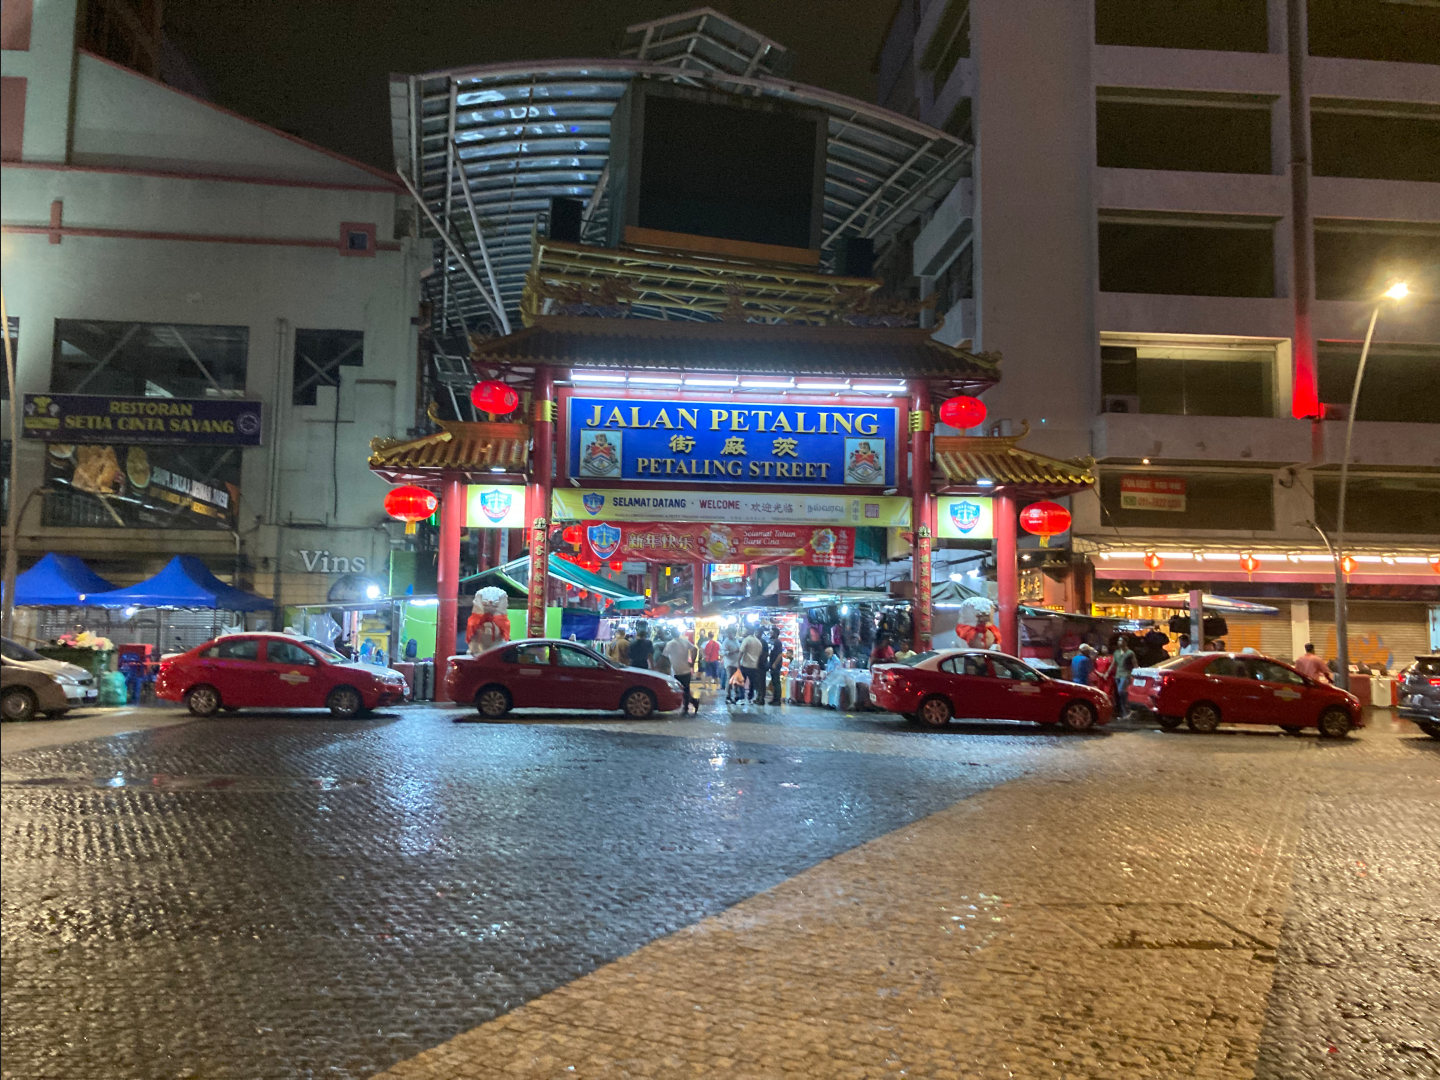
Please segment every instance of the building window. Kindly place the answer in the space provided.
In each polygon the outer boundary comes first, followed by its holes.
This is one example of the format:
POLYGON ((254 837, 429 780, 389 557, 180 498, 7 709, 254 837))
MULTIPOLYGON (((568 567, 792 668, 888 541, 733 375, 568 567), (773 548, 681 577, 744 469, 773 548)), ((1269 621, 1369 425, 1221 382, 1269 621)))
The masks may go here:
POLYGON ((345 366, 356 367, 363 366, 363 332, 348 330, 316 330, 296 329, 295 334, 295 345, 292 380, 293 387, 292 404, 298 406, 316 406, 318 388, 322 386, 340 387, 341 377, 340 368, 345 366))
POLYGON ((967 0, 951 0, 942 14, 922 56, 921 69, 930 74, 933 98, 939 97, 960 59, 970 57, 970 12, 967 0))
POLYGON ((1431 297, 1440 283, 1440 227, 1425 223, 1316 219, 1314 240, 1315 294, 1318 300, 1373 300, 1395 280, 1406 280, 1415 292, 1431 297))
POLYGON ((1312 99, 1311 117, 1313 172, 1318 176, 1440 182, 1440 117, 1419 107, 1379 102, 1347 102, 1334 99, 1312 99))
POLYGON ((1161 48, 1251 52, 1264 53, 1269 49, 1266 0, 1095 0, 1095 44, 1161 48))
MULTIPOLYGON (((1404 345, 1382 342, 1373 344, 1367 359, 1356 415, 1357 420, 1440 424, 1440 345, 1404 345)), ((1320 401, 1328 405, 1348 405, 1363 343, 1356 341, 1322 341, 1317 344, 1320 401)))
POLYGON ((1410 63, 1440 64, 1440 9, 1425 0, 1308 0, 1309 53, 1314 56, 1410 63))
POLYGON ((248 334, 247 327, 71 320, 55 320, 55 344, 50 387, 51 392, 187 398, 243 398, 246 382, 248 334))
POLYGON ((1104 472, 1100 478, 1101 525, 1130 528, 1244 531, 1268 531, 1274 528, 1273 497, 1273 477, 1267 473, 1247 473, 1231 471, 1224 473, 1185 473, 1186 507, 1183 511, 1121 509, 1121 472, 1104 472))
POLYGON ((45 486, 53 493, 45 496, 42 511, 42 525, 53 528, 236 529, 240 488, 241 452, 239 447, 46 443, 45 486))
POLYGON ((1097 88, 1096 109, 1097 164, 1101 167, 1259 174, 1271 174, 1271 101, 1259 95, 1182 95, 1153 91, 1137 92, 1119 88, 1097 88))
POLYGON ((1272 416, 1276 358, 1273 346, 1245 347, 1180 347, 1164 345, 1123 346, 1101 345, 1103 411, 1196 416, 1272 416))
POLYGON ((1249 297, 1272 297, 1274 293, 1273 221, 1226 216, 1134 214, 1102 210, 1098 228, 1100 289, 1107 292, 1249 297))
MULTIPOLYGON (((1440 535, 1440 480, 1432 477, 1357 477, 1352 474, 1347 480, 1346 503, 1346 535, 1373 533, 1432 536, 1440 535)), ((1336 528, 1339 482, 1338 474, 1318 473, 1314 476, 1315 521, 1328 530, 1336 528)))

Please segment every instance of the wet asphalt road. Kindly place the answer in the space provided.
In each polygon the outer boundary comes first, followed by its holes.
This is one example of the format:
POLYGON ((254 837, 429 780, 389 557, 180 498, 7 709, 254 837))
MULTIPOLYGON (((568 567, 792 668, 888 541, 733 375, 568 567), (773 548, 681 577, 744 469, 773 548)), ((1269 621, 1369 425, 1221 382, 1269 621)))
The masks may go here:
MULTIPOLYGON (((246 715, 13 754, 5 758, 3 793, 3 1076, 10 1079, 366 1077, 832 856, 996 785, 1038 774, 1097 740, 1116 755, 1141 734, 1119 731, 1083 739, 1005 725, 958 726, 944 735, 909 731, 897 720, 808 711, 744 717, 764 724, 808 726, 886 740, 947 740, 948 758, 601 730, 562 723, 454 724, 452 710, 413 707, 359 722, 246 715)), ((1436 808, 1411 787, 1392 806, 1373 789, 1358 799, 1341 779, 1311 797, 1258 1075, 1286 1078, 1294 1047, 1312 1042, 1320 1008, 1385 1012, 1414 1046, 1402 1072, 1385 1067, 1368 1075, 1440 1076, 1440 1036, 1414 1034, 1438 999, 1436 808), (1403 863, 1404 874, 1332 877, 1336 845, 1356 858, 1403 863), (1322 962, 1362 941, 1370 982, 1356 987, 1353 967, 1322 962)), ((1402 757, 1357 763, 1359 768, 1433 768, 1432 748, 1407 734, 1402 757)))

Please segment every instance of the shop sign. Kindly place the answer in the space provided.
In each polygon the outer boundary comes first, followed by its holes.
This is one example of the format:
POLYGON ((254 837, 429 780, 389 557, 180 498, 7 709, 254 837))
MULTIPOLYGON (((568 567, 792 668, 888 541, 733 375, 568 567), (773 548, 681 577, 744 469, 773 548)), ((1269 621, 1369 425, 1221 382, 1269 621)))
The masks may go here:
POLYGON ((1182 477, 1165 477, 1141 474, 1137 475, 1121 475, 1121 509, 1172 512, 1184 512, 1186 508, 1186 480, 1182 477))
POLYGON ((525 485, 468 485, 466 493, 466 509, 465 528, 525 528, 525 485))
POLYGON ((994 538, 993 501, 991 497, 957 496, 939 496, 937 511, 937 537, 947 539, 971 539, 988 540, 994 538))
POLYGON ((552 513, 555 520, 622 520, 867 526, 909 528, 912 500, 902 496, 823 495, 798 493, 751 492, 745 493, 642 489, 555 488, 552 498, 552 513))
POLYGON ((51 490, 67 493, 61 512, 67 525, 82 525, 153 528, 236 528, 239 494, 239 463, 236 451, 208 451, 235 460, 221 461, 210 469, 223 475, 195 476, 196 464, 189 459, 208 452, 161 445, 137 446, 50 442, 46 447, 45 480, 51 490))
POLYGON ((257 446, 261 444, 261 402, 249 400, 223 399, 194 399, 61 394, 24 394, 22 432, 25 438, 65 443, 174 444, 257 446))
POLYGON ((854 530, 846 527, 652 522, 602 522, 582 525, 582 558, 606 561, 619 558, 657 563, 681 562, 771 564, 784 562, 797 565, 847 567, 853 564, 854 530))
POLYGON ((741 579, 747 576, 747 568, 745 563, 719 563, 713 565, 711 572, 711 581, 735 579, 741 579))
POLYGON ((885 487, 895 485, 899 409, 882 405, 798 405, 790 403, 571 397, 567 398, 567 475, 582 480, 620 480, 665 482, 885 487))
POLYGON ((364 574, 367 569, 367 558, 357 556, 350 557, 334 555, 328 550, 318 550, 300 549, 289 553, 293 555, 298 554, 304 573, 327 574, 346 574, 351 573, 364 574))

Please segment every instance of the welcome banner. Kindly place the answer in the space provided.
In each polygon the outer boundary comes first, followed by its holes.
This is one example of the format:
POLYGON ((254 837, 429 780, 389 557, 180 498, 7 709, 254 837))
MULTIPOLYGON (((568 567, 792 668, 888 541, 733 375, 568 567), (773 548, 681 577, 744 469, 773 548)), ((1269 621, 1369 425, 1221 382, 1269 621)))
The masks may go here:
POLYGON ((813 566, 846 567, 853 565, 854 529, 849 527, 651 522, 605 522, 582 525, 582 557, 604 561, 619 560, 664 563, 680 562, 769 564, 784 563, 813 566))

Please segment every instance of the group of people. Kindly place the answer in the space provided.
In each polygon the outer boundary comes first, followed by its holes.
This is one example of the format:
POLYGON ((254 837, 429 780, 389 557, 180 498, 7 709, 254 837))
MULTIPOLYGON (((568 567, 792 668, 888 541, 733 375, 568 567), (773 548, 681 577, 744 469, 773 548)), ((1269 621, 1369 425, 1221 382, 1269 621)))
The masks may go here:
POLYGON ((606 651, 609 658, 622 665, 658 671, 671 676, 681 685, 683 694, 682 715, 691 709, 698 714, 700 703, 692 688, 701 650, 683 633, 664 634, 658 642, 650 637, 649 630, 642 626, 633 634, 616 633, 606 651))

